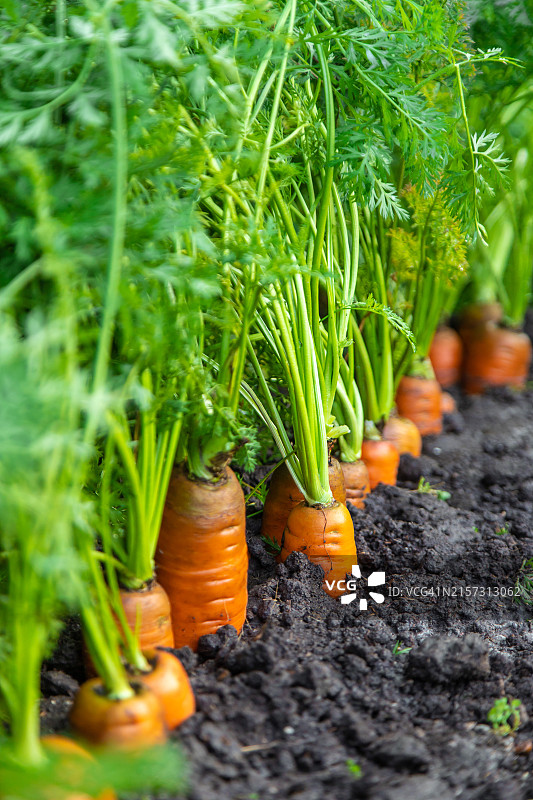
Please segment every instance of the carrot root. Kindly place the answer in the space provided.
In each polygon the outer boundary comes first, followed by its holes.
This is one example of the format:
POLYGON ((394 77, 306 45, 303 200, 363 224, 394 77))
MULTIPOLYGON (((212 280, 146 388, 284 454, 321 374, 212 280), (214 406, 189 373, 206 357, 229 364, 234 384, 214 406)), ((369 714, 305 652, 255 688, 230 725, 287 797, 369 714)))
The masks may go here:
POLYGON ((346 499, 353 505, 359 509, 364 509, 364 500, 366 496, 370 491, 370 480, 367 467, 362 459, 355 462, 341 462, 341 466, 344 478, 346 493, 346 499))
POLYGON ((465 340, 466 350, 463 372, 463 387, 468 394, 480 394, 488 387, 506 385, 520 387, 524 386, 529 372, 532 350, 531 341, 525 333, 499 327, 489 324, 483 328, 479 328, 465 340))
POLYGON ((396 403, 399 415, 407 418, 413 421, 419 430, 422 436, 441 433, 442 429, 441 396, 441 389, 438 381, 420 377, 406 376, 401 379, 396 396, 396 403))
POLYGON ((436 331, 430 348, 429 357, 437 380, 441 386, 447 388, 459 382, 461 375, 461 368, 463 356, 463 345, 460 335, 454 330, 446 326, 442 326, 436 331))
POLYGON ((174 470, 167 495, 160 534, 155 557, 158 579, 168 594, 171 606, 175 647, 187 645, 195 649, 201 636, 215 631, 227 624, 231 624, 240 632, 245 620, 247 600, 247 578, 248 556, 245 534, 245 502, 241 487, 233 471, 228 466, 218 482, 191 480, 182 466, 174 470))
POLYGON ((285 561, 289 554, 296 551, 305 553, 312 562, 320 564, 325 574, 323 588, 330 595, 336 597, 344 592, 335 587, 329 588, 327 583, 335 582, 345 577, 347 563, 351 565, 357 562, 353 523, 349 512, 344 504, 334 501, 330 506, 308 506, 304 501, 300 503, 290 512, 283 538, 283 543, 280 560, 285 561))
POLYGON ((113 700, 108 697, 99 678, 93 678, 82 684, 75 698, 70 715, 71 727, 85 740, 95 745, 104 745, 121 749, 136 750, 162 743, 166 740, 166 730, 161 705, 157 697, 148 689, 140 684, 131 684, 136 689, 133 697, 121 700, 113 700))
POLYGON ((397 477, 400 455, 397 449, 391 442, 381 439, 377 440, 365 439, 362 446, 361 456, 366 465, 368 470, 371 490, 375 488, 380 483, 391 485, 395 485, 397 477))
MULTIPOLYGON (((265 501, 262 520, 261 534, 280 545, 290 512, 296 506, 305 499, 297 487, 287 467, 284 462, 274 470, 265 501)), ((341 503, 345 503, 347 498, 345 484, 344 471, 338 460, 332 457, 329 464, 329 478, 330 486, 334 499, 341 503)))
POLYGON ((195 699, 188 676, 181 662, 173 655, 165 651, 152 651, 145 652, 146 657, 153 668, 150 673, 139 676, 140 682, 154 693, 159 700, 162 706, 165 723, 168 729, 172 730, 177 727, 194 713, 196 708, 195 699))
POLYGON ((391 416, 384 426, 383 433, 383 439, 393 444, 400 454, 408 453, 416 457, 420 457, 422 446, 422 440, 420 431, 414 422, 408 418, 396 416, 391 416))

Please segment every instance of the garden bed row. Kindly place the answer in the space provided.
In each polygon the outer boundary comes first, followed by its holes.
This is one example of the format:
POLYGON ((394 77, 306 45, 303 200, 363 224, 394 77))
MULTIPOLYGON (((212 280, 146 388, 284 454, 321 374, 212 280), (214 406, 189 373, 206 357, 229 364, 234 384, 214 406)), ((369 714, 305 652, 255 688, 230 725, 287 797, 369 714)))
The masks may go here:
MULTIPOLYGON (((174 734, 185 750, 190 771, 189 800, 251 800, 255 798, 364 798, 370 800, 477 800, 529 800, 533 795, 533 777, 530 773, 533 724, 527 717, 533 705, 533 665, 530 608, 515 598, 516 584, 525 585, 524 562, 533 557, 533 393, 502 389, 481 397, 459 399, 459 413, 447 418, 442 436, 425 438, 422 458, 402 457, 397 488, 381 486, 367 499, 364 512, 352 509, 361 575, 356 601, 345 605, 322 592, 322 570, 297 552, 280 566, 259 536, 260 516, 250 517, 247 529, 250 557, 248 618, 240 638, 230 626, 202 639, 197 655, 186 648, 176 651, 190 675, 197 700, 197 713, 174 734), (511 736, 495 733, 487 718, 497 699, 521 700, 519 727, 511 736), (374 571, 385 571, 384 602, 380 605, 370 598, 365 579, 374 571), (416 490, 421 476, 434 488, 450 491, 450 500, 416 490), (369 601, 366 612, 359 609, 359 598, 369 601)), ((83 674, 74 622, 43 675, 43 723, 46 730, 64 728, 72 693, 83 674)))

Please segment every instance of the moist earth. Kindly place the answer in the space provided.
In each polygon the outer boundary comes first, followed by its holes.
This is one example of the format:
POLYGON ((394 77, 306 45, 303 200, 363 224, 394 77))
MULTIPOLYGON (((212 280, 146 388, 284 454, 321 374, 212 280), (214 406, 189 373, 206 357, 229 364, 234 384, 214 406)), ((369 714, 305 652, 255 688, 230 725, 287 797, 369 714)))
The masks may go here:
MULTIPOLYGON (((345 605, 322 592, 322 569, 295 553, 281 566, 260 537, 260 514, 248 519, 250 593, 247 620, 241 637, 229 626, 201 639, 197 655, 185 648, 175 651, 189 673, 197 700, 198 712, 172 735, 184 749, 190 772, 188 800, 324 800, 453 800, 533 800, 533 607, 528 604, 528 559, 533 559, 533 392, 502 389, 474 398, 457 397, 459 412, 446 418, 443 434, 425 439, 422 457, 402 456, 397 487, 379 486, 366 501, 364 512, 352 508, 360 570, 355 601, 345 605), (497 699, 521 700, 518 728, 507 735, 495 732, 486 717, 497 699), (437 491, 450 492, 449 499, 416 491, 422 476, 437 491), (366 579, 373 571, 385 571, 385 585, 367 588, 366 579), (368 592, 381 593, 385 600, 379 604, 368 592), (360 609, 360 599, 367 599, 368 610, 360 609)), ((83 674, 79 631, 73 619, 43 674, 42 726, 47 730, 64 729, 72 697, 83 674)), ((533 593, 533 567, 529 585, 533 593)))

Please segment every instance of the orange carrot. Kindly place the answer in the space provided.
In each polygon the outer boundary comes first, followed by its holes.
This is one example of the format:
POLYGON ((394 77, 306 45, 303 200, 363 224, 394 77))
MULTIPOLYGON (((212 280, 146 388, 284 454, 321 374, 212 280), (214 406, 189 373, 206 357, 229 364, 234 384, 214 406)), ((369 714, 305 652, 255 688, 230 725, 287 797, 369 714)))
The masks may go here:
MULTIPOLYGON (((92 756, 77 742, 64 736, 50 734, 41 738, 45 751, 47 751, 61 756, 61 770, 75 769, 79 774, 80 761, 93 761, 92 756)), ((78 793, 74 794, 70 792, 66 795, 54 789, 54 795, 50 794, 51 800, 85 800, 93 800, 86 793, 78 793)), ((110 789, 106 789, 99 794, 96 800, 116 800, 116 794, 110 789)))
MULTIPOLYGON (((261 531, 262 535, 281 545, 282 537, 290 511, 305 499, 296 485, 285 462, 283 462, 273 472, 264 505, 261 531)), ((334 499, 341 503, 345 503, 346 499, 343 470, 337 459, 330 457, 329 464, 329 478, 330 486, 334 499)))
POLYGON ((383 439, 393 444, 400 454, 409 453, 415 457, 419 457, 421 453, 422 445, 421 433, 413 421, 404 417, 395 416, 391 416, 384 426, 383 433, 383 439))
POLYGON ((361 459, 354 462, 341 462, 341 466, 344 478, 346 493, 346 498, 351 504, 360 509, 364 509, 364 499, 370 491, 370 480, 368 470, 364 461, 361 459))
POLYGON ((463 368, 463 387, 468 394, 480 394, 488 387, 506 385, 519 387, 524 385, 528 375, 532 350, 531 341, 525 333, 509 329, 498 327, 491 323, 470 332, 465 341, 466 353, 463 368))
POLYGON ((446 326, 441 326, 436 332, 433 338, 429 354, 429 357, 437 380, 442 387, 448 387, 459 382, 461 374, 461 368, 463 356, 463 346, 461 338, 457 332, 451 328, 446 326))
POLYGON ((327 589, 326 582, 345 578, 347 558, 350 564, 357 564, 353 522, 349 512, 344 504, 334 501, 328 506, 310 506, 304 501, 293 508, 289 515, 284 533, 280 560, 284 561, 292 551, 304 552, 313 563, 319 563, 323 568, 325 575, 323 587, 328 594, 339 596, 343 591, 327 589))
POLYGON ((154 580, 140 590, 121 590, 120 595, 125 614, 129 626, 133 631, 138 630, 140 650, 147 650, 159 647, 174 647, 174 639, 172 629, 170 601, 163 587, 154 580))
MULTIPOLYGON (((157 647, 174 647, 170 602, 167 594, 163 588, 157 581, 153 580, 141 589, 134 590, 124 589, 120 590, 120 597, 128 625, 131 630, 138 633, 140 651, 151 650, 157 647)), ((86 675, 88 678, 97 676, 97 671, 84 641, 83 646, 83 657, 86 675)))
POLYGON ((397 449, 391 442, 380 439, 364 439, 361 451, 361 456, 367 467, 369 475, 371 491, 380 483, 391 485, 395 485, 399 463, 400 455, 397 449))
POLYGON ((420 377, 404 376, 399 384, 396 396, 396 403, 399 415, 412 420, 416 425, 422 435, 437 434, 441 432, 442 428, 441 397, 441 389, 439 383, 435 380, 420 377))
POLYGON ((92 678, 80 686, 70 713, 70 722, 73 728, 78 734, 89 742, 96 745, 107 745, 123 749, 140 749, 164 742, 166 738, 166 731, 161 704, 155 694, 139 683, 132 683, 132 687, 135 691, 134 696, 123 699, 111 699, 106 693, 100 678, 92 678))
POLYGON ((166 726, 171 731, 195 713, 195 699, 188 676, 181 662, 172 654, 162 650, 152 650, 144 653, 152 668, 151 672, 139 676, 140 682, 151 690, 159 700, 162 706, 166 726))
POLYGON ((187 645, 195 649, 201 635, 214 632, 221 626, 231 624, 240 632, 245 620, 247 600, 247 577, 248 555, 245 536, 245 502, 241 486, 232 470, 227 466, 217 482, 190 479, 183 465, 174 470, 170 481, 155 558, 158 579, 168 594, 171 606, 175 647, 187 645))

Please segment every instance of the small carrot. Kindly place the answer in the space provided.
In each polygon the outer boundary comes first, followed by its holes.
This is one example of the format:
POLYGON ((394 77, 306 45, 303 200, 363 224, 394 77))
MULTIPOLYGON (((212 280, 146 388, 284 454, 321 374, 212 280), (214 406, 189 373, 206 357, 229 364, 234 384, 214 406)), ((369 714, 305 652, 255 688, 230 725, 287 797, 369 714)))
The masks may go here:
MULTIPOLYGON (((93 761, 93 757, 77 742, 64 736, 51 734, 42 737, 41 740, 45 751, 51 753, 61 756, 61 765, 62 769, 75 769, 79 772, 80 760, 85 761, 93 761)), ((69 792, 68 795, 61 794, 61 800, 91 800, 90 796, 84 793, 75 793, 69 792)), ((116 800, 116 794, 110 789, 106 789, 97 796, 96 800, 116 800)), ((59 800, 59 794, 56 799, 59 800)))
POLYGON ((442 414, 453 414, 457 409, 456 403, 453 397, 450 393, 446 392, 442 392, 441 399, 441 410, 442 414))
POLYGON ((383 433, 383 440, 393 443, 400 455, 407 452, 415 457, 420 456, 422 447, 421 433, 413 421, 404 417, 395 416, 391 415, 384 426, 383 433))
POLYGON ((76 695, 69 719, 73 729, 82 737, 89 742, 96 745, 106 745, 122 749, 139 749, 162 743, 167 739, 162 707, 159 700, 154 693, 140 683, 131 683, 133 691, 131 696, 115 699, 108 695, 100 678, 93 678, 83 683, 76 695))
POLYGON ((439 383, 433 379, 411 376, 404 376, 399 383, 396 395, 396 403, 399 415, 408 418, 414 422, 422 435, 439 434, 442 429, 441 396, 441 389, 439 383))
POLYGON ((163 711, 165 723, 168 729, 172 730, 194 714, 196 706, 195 699, 188 676, 181 662, 172 654, 162 650, 153 650, 143 653, 151 667, 151 671, 138 676, 139 681, 153 692, 160 701, 163 711))
POLYGON ((496 327, 492 322, 483 327, 471 332, 465 341, 465 356, 463 368, 463 387, 468 394, 479 394, 489 387, 507 385, 520 387, 524 385, 528 375, 532 351, 531 341, 525 333, 501 327, 496 327))
POLYGON ((400 456, 398 451, 392 443, 381 438, 373 439, 368 438, 363 441, 361 456, 368 469, 371 490, 381 483, 395 486, 400 456))
POLYGON ((346 498, 351 504, 360 509, 364 509, 364 499, 370 491, 370 480, 367 466, 363 460, 361 459, 351 462, 341 462, 341 466, 344 478, 346 493, 346 498))
POLYGON ((461 374, 461 370, 463 355, 463 344, 461 338, 457 332, 448 326, 441 326, 436 332, 433 338, 429 353, 429 357, 437 380, 442 387, 449 387, 459 382, 461 374))
POLYGON ((140 589, 135 590, 121 589, 120 596, 127 623, 132 631, 137 631, 141 650, 147 650, 159 647, 174 647, 174 640, 172 628, 170 603, 167 593, 157 581, 153 580, 140 589))

